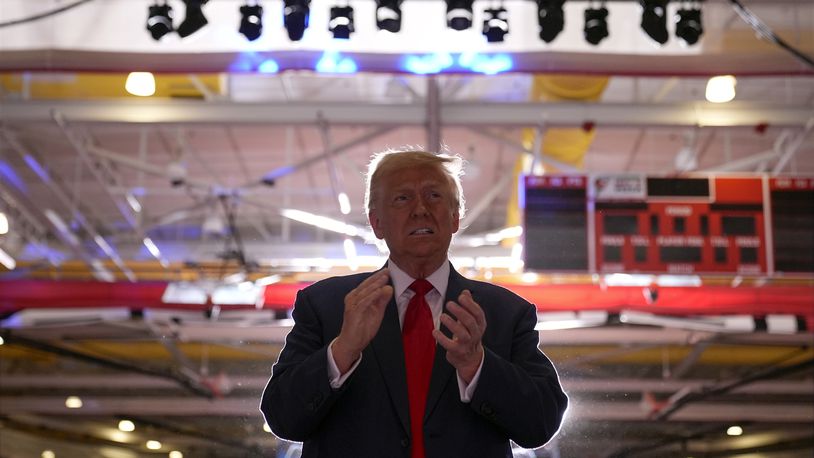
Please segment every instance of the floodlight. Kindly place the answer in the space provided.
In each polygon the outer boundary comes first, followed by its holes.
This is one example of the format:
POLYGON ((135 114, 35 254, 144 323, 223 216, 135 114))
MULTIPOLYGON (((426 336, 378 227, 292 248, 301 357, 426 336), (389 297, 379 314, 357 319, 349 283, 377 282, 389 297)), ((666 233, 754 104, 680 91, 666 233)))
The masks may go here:
POLYGON ((668 0, 640 0, 642 10, 641 27, 647 35, 660 44, 666 43, 668 39, 668 33, 666 25, 666 12, 668 0))
POLYGON ((239 28, 239 32, 245 36, 249 41, 253 41, 260 37, 262 30, 262 22, 263 8, 259 4, 251 5, 246 4, 246 5, 240 7, 240 11, 242 18, 239 28))
POLYGON ((470 28, 472 24, 473 13, 473 9, 472 7, 474 0, 446 0, 447 10, 447 23, 448 27, 458 31, 470 28))
POLYGON ((608 10, 604 7, 596 9, 594 8, 589 8, 585 10, 584 15, 585 20, 584 25, 584 32, 585 40, 593 45, 596 45, 609 35, 607 22, 608 10))
POLYGON ((288 33, 290 40, 294 41, 298 41, 302 39, 305 30, 308 26, 310 11, 310 0, 284 0, 284 25, 288 33))
POLYGON ((161 5, 156 3, 148 8, 148 17, 146 27, 152 36, 154 40, 158 40, 165 35, 173 30, 172 17, 172 8, 165 3, 161 5))
POLYGON ((677 16, 675 34, 689 45, 695 44, 703 33, 703 28, 701 18, 701 10, 696 8, 694 9, 682 9, 677 11, 677 16))
POLYGON ((538 12, 539 35, 542 40, 548 43, 554 40, 559 33, 563 30, 564 24, 564 16, 563 5, 565 0, 537 0, 538 12))
POLYGON ((495 9, 488 9, 484 10, 483 33, 486 37, 488 42, 502 42, 505 36, 509 31, 508 18, 508 14, 506 9, 502 7, 495 9))
POLYGON ((335 6, 330 9, 329 31, 332 32, 335 39, 349 39, 350 35, 354 30, 353 8, 349 6, 335 6))
POLYGON ((381 30, 385 30, 394 33, 399 32, 401 28, 401 9, 400 7, 403 0, 376 0, 377 5, 376 14, 377 27, 381 30))
POLYGON ((208 22, 202 11, 202 6, 207 3, 208 0, 184 0, 186 8, 185 18, 179 26, 177 30, 179 36, 186 37, 196 32, 206 25, 208 22))

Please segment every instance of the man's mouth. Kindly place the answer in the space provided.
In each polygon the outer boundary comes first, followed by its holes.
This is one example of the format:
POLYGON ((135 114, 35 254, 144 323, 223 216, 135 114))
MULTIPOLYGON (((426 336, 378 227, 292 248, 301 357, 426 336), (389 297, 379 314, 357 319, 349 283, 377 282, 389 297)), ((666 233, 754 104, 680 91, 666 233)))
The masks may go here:
POLYGON ((410 233, 410 235, 425 235, 434 234, 434 231, 430 228, 418 228, 410 233))

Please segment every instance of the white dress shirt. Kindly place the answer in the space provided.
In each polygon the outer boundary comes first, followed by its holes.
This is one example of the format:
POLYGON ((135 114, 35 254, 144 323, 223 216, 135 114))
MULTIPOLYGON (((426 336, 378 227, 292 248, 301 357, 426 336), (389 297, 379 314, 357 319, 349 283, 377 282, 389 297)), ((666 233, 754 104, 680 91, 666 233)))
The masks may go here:
MULTIPOLYGON (((447 291, 450 269, 449 262, 444 262, 441 267, 426 278, 433 285, 433 289, 428 292, 425 297, 431 311, 435 329, 440 329, 440 316, 443 310, 443 301, 447 291)), ((398 312, 400 326, 402 326, 405 313, 410 300, 416 293, 408 288, 415 280, 395 264, 392 260, 388 260, 388 266, 394 290, 398 312)), ((333 340, 327 354, 330 383, 333 389, 338 389, 353 372, 361 361, 361 355, 345 374, 340 374, 332 353, 333 340)), ((469 402, 476 387, 481 371, 483 360, 482 358, 480 365, 468 386, 456 371, 460 397, 462 402, 469 402)))

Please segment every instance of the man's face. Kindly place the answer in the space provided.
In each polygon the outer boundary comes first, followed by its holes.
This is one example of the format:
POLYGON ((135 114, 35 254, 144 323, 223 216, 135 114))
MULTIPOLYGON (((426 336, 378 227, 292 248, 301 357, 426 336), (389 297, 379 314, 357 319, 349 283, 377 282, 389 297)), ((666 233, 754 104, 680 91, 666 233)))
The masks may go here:
POLYGON ((438 266, 445 260, 452 235, 459 229, 459 219, 458 208, 453 187, 449 178, 443 171, 431 166, 422 166, 394 171, 383 177, 378 182, 379 192, 369 215, 370 223, 378 239, 384 239, 390 251, 390 256, 396 264, 403 268, 416 263, 438 266))

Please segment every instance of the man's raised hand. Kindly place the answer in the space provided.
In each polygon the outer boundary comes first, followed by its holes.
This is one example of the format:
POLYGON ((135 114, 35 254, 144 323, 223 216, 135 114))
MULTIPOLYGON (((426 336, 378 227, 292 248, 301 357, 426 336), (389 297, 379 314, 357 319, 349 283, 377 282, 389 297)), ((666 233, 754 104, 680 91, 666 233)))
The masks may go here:
POLYGON ((333 344, 332 353, 338 369, 343 374, 349 370, 378 331, 380 327, 386 307, 393 295, 393 287, 388 285, 389 275, 389 270, 385 268, 373 274, 345 296, 344 303, 345 307, 342 327, 339 335, 333 344))

